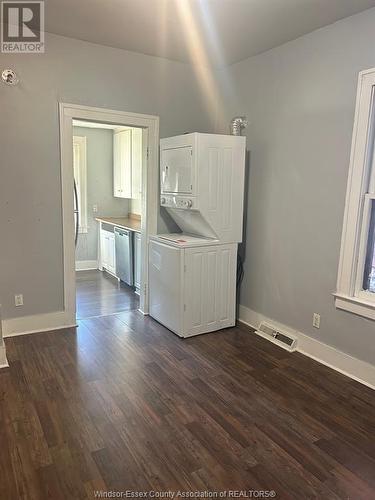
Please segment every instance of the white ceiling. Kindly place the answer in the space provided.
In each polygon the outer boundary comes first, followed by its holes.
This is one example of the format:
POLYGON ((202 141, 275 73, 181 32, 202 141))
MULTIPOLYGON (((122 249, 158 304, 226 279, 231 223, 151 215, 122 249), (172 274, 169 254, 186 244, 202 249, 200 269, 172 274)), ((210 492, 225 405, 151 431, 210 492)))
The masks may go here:
POLYGON ((46 31, 70 37, 137 52, 185 62, 210 63, 217 66, 236 62, 262 52, 336 21, 375 6, 375 0, 47 0, 46 5, 46 31))

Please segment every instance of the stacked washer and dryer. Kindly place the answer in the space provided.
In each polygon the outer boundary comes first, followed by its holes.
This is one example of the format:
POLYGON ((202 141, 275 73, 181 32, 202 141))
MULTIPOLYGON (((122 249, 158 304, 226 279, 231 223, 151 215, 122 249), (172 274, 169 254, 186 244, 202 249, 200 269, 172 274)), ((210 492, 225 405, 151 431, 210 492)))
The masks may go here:
POLYGON ((237 253, 238 244, 242 239, 246 138, 240 136, 193 133, 160 140, 160 174, 161 186, 160 205, 165 207, 180 229, 181 233, 165 234, 150 237, 149 265, 150 316, 181 337, 188 337, 229 327, 235 325, 237 253))

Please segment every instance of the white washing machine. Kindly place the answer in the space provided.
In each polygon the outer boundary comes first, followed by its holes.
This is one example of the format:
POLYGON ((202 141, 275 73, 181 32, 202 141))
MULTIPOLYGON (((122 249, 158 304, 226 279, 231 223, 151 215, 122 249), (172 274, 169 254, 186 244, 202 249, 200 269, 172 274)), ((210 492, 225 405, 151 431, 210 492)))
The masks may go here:
POLYGON ((176 334, 184 338, 233 326, 235 321, 236 262, 237 250, 237 243, 223 244, 217 241, 201 237, 178 233, 150 237, 149 262, 150 315, 176 334))
POLYGON ((150 238, 149 259, 149 283, 150 315, 182 338, 234 326, 235 322, 237 247, 242 238, 246 137, 212 134, 192 133, 160 140, 160 184, 161 190, 160 205, 167 210, 181 230, 181 233, 160 235, 150 238))

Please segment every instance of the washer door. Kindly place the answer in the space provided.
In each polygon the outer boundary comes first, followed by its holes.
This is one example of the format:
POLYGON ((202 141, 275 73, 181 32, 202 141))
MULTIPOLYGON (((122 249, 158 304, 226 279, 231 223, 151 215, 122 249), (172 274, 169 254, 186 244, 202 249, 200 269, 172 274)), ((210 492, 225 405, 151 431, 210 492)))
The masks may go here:
POLYGON ((171 330, 182 337, 182 317, 183 311, 182 298, 182 266, 183 250, 151 240, 149 250, 149 285, 150 315, 171 330))

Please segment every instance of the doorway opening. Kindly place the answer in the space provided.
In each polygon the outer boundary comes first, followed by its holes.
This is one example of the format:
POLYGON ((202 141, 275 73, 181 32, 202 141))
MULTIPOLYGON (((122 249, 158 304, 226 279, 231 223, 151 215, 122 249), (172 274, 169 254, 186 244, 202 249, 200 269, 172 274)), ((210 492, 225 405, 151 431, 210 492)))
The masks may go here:
POLYGON ((65 313, 73 323, 78 319, 107 315, 133 309, 137 309, 148 315, 148 237, 157 233, 158 193, 158 117, 76 105, 60 104, 60 115, 62 184, 64 263, 64 291, 65 313))
POLYGON ((130 127, 78 120, 73 120, 74 211, 75 218, 76 268, 76 314, 78 320, 93 317, 108 315, 139 308, 141 265, 141 232, 142 192, 142 128, 130 127))

